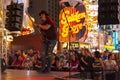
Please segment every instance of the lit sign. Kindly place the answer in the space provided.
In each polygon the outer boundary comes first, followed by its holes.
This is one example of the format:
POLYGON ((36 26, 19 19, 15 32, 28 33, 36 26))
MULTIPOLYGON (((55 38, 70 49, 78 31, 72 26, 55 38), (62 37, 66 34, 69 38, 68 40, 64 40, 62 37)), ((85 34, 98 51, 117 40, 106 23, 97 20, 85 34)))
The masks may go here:
POLYGON ((112 46, 105 45, 104 48, 110 50, 114 50, 115 48, 116 47, 112 46))
POLYGON ((90 48, 90 44, 88 43, 80 43, 80 48, 90 48))
POLYGON ((69 27, 71 29, 70 32, 72 35, 76 35, 82 28, 83 26, 82 19, 86 18, 85 17, 85 12, 81 12, 76 10, 76 8, 71 7, 68 7, 64 8, 64 10, 61 10, 60 15, 60 41, 67 41, 62 39, 65 38, 67 38, 68 40, 69 32, 69 27))
POLYGON ((75 49, 79 49, 79 42, 73 42, 69 45, 71 46, 75 49))
POLYGON ((62 48, 64 49, 68 49, 70 47, 75 49, 79 49, 79 42, 71 42, 69 46, 69 43, 65 42, 62 44, 62 48))
POLYGON ((87 15, 91 16, 98 16, 98 5, 89 5, 90 14, 87 15))

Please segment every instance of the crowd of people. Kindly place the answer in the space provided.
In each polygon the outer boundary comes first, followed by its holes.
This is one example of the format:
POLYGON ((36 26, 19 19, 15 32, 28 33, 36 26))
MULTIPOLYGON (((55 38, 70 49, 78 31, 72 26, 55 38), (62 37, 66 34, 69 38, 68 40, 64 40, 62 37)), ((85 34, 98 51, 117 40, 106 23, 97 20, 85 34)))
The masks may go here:
MULTIPOLYGON (((79 50, 65 50, 61 53, 56 54, 54 53, 51 54, 52 60, 51 70, 54 71, 66 71, 79 72, 83 73, 82 76, 86 76, 84 74, 88 73, 89 72, 91 76, 91 78, 94 78, 96 80, 102 80, 102 75, 104 69, 106 80, 115 80, 112 78, 115 78, 115 72, 118 71, 119 67, 119 62, 118 55, 116 56, 117 55, 108 51, 103 52, 105 53, 100 53, 99 51, 91 52, 88 49, 84 48, 83 48, 79 50)), ((42 63, 41 59, 42 55, 39 51, 36 51, 32 49, 28 49, 30 50, 26 50, 8 51, 7 57, 7 66, 8 68, 17 69, 22 69, 35 70, 39 70, 41 67, 42 63)), ((46 66, 47 68, 47 65, 46 66)))

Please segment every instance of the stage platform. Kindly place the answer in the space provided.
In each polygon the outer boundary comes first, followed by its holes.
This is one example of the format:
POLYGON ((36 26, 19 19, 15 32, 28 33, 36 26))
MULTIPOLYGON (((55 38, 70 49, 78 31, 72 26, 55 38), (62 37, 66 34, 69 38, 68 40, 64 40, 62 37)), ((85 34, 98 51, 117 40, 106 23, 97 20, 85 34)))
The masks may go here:
MULTIPOLYGON (((9 69, 7 70, 3 73, 1 75, 1 79, 0 80, 60 80, 64 79, 62 80, 83 80, 79 78, 68 78, 69 75, 72 75, 77 74, 79 73, 72 72, 68 73, 70 72, 53 72, 53 71, 49 73, 39 73, 35 71, 31 70, 11 70, 9 69), (62 78, 62 79, 58 79, 61 78, 62 78)), ((89 79, 84 79, 87 80, 91 80, 89 79)))

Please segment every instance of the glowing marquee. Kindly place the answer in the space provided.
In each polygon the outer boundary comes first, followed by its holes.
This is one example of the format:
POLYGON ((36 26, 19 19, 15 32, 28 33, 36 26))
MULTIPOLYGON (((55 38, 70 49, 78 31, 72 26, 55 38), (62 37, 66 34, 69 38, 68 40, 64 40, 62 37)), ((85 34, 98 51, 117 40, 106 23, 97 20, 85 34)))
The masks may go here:
POLYGON ((61 10, 59 18, 60 18, 60 23, 59 21, 60 25, 60 36, 59 37, 61 42, 66 41, 68 41, 69 31, 69 27, 71 29, 70 32, 70 37, 71 35, 74 39, 72 40, 75 40, 76 35, 75 37, 75 35, 81 30, 83 26, 83 21, 81 20, 85 18, 85 12, 81 12, 77 10, 76 9, 76 8, 71 7, 67 7, 65 8, 62 10, 61 10))

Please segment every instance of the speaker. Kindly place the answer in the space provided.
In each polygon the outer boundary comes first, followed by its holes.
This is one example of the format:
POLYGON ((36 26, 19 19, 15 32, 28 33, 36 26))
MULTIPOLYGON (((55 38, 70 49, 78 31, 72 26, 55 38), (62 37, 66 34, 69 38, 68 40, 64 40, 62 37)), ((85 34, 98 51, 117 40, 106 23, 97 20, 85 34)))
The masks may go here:
POLYGON ((5 22, 6 20, 6 22, 5 26, 6 24, 5 28, 10 31, 21 31, 22 26, 23 14, 23 10, 24 6, 23 3, 17 4, 18 3, 13 3, 7 6, 6 18, 5 22))
POLYGON ((119 24, 118 13, 118 7, 119 3, 118 5, 118 0, 98 0, 98 21, 99 25, 106 25, 115 24, 119 24))

